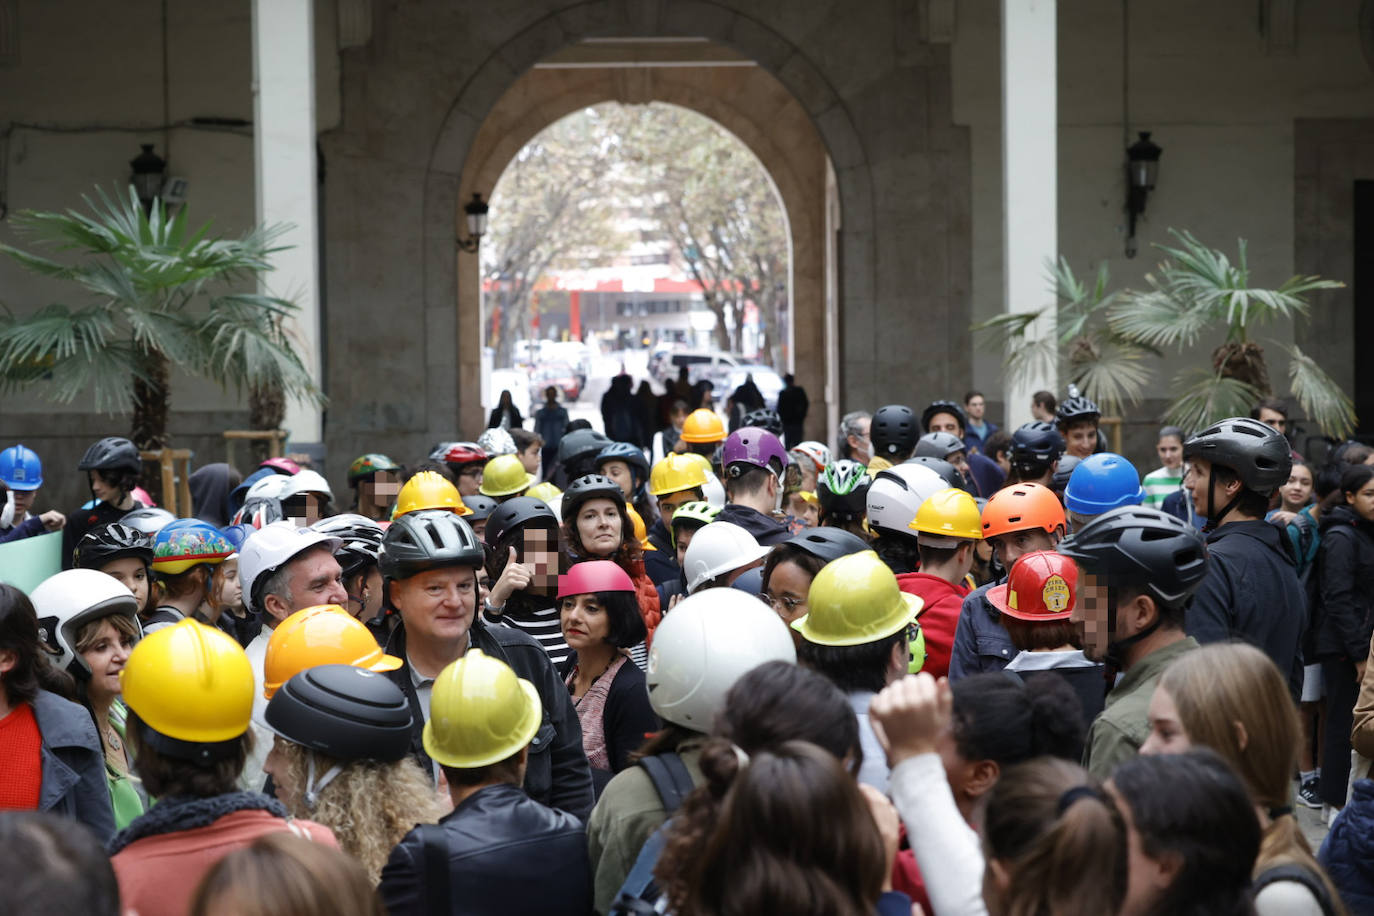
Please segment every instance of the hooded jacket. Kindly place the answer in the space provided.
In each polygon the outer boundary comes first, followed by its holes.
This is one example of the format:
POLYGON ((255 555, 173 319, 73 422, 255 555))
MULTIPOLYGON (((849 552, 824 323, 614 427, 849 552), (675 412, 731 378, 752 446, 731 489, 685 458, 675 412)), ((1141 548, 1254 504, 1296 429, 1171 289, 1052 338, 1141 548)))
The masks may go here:
POLYGON ((1280 528, 1259 519, 1225 523, 1207 536, 1209 561, 1207 573, 1186 610, 1185 631, 1202 644, 1241 638, 1264 651, 1287 678, 1294 697, 1300 696, 1303 673, 1301 642, 1307 619, 1306 598, 1298 580, 1290 543, 1280 528))
POLYGON ((1349 801, 1333 825, 1319 852, 1318 861, 1324 867, 1350 912, 1355 913, 1374 913, 1374 780, 1365 779, 1354 782, 1349 801))
POLYGON ((926 659, 922 670, 937 678, 946 676, 949 672, 954 640, 963 602, 969 593, 968 588, 930 574, 914 572, 898 575, 897 580, 900 590, 921 597, 925 603, 918 619, 925 637, 926 659))
POLYGON ((654 546, 654 550, 644 552, 644 564, 646 573, 657 587, 680 578, 681 571, 676 561, 676 549, 672 542, 671 535, 661 517, 649 528, 648 535, 649 543, 654 546))
POLYGON ((759 544, 765 546, 773 546, 791 537, 791 533, 785 525, 751 507, 731 502, 723 508, 717 517, 716 521, 733 523, 743 528, 756 538, 759 544))
POLYGON ((229 506, 229 500, 231 477, 231 467, 225 463, 215 463, 201 467, 191 474, 188 481, 192 502, 192 513, 194 517, 208 522, 219 529, 227 526, 233 513, 229 506))
POLYGON ((1324 513, 1319 521, 1320 545, 1315 571, 1319 596, 1316 655, 1323 658, 1346 658, 1356 663, 1367 658, 1374 624, 1370 614, 1374 612, 1374 524, 1364 520, 1347 505, 1339 505, 1324 513))

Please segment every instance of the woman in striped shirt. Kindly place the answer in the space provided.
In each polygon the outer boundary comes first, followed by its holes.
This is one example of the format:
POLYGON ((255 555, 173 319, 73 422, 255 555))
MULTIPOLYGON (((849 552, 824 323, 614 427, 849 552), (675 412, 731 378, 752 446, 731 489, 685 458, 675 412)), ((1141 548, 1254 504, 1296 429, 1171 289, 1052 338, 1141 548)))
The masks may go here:
POLYGON ((563 674, 570 663, 570 650, 562 635, 556 598, 560 568, 559 529, 556 517, 544 501, 530 497, 515 497, 498 506, 487 519, 484 535, 486 549, 486 570, 492 584, 482 612, 485 620, 523 631, 535 639, 547 652, 556 670, 563 674))

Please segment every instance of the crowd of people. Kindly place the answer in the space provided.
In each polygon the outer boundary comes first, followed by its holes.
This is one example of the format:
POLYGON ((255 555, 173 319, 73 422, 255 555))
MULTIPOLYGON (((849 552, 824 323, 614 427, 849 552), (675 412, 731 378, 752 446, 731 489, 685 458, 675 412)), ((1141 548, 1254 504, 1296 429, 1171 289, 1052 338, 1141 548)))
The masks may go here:
POLYGON ((1374 744, 1374 449, 1349 441, 1312 467, 1291 448, 1279 402, 1195 431, 1160 429, 1156 470, 1107 451, 1099 408, 1082 395, 1035 394, 1033 421, 1009 432, 988 421, 983 394, 845 414, 832 444, 801 439, 806 394, 789 395, 786 418, 737 389, 724 416, 672 387, 652 411, 625 380, 613 385, 605 434, 569 417, 552 389, 529 423, 505 400, 477 440, 439 443, 419 461, 366 453, 349 466, 346 511, 321 473, 288 458, 270 458, 246 475, 223 463, 194 471, 192 517, 173 518, 139 486, 143 462, 127 438, 100 439, 80 461, 92 499, 69 514, 35 511, 44 464, 23 444, 0 451, 0 543, 61 531, 63 568, 27 592, 0 583, 0 837, 8 912, 120 914, 735 914, 1335 914, 1373 912, 1374 744), (1331 831, 1315 852, 1298 826, 1296 805, 1320 811, 1331 831))

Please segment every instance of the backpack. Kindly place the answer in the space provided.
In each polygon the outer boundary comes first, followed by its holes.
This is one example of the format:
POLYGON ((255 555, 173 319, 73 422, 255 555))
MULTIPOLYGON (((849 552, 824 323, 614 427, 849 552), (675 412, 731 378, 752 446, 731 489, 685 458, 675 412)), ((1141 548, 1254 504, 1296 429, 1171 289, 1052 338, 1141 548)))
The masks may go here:
POLYGON ((1255 897, 1268 885, 1282 881, 1291 881, 1300 884, 1311 892, 1325 916, 1335 916, 1336 908, 1323 882, 1308 868, 1298 864, 1292 863, 1274 866, 1261 873, 1252 883, 1252 892, 1255 897))
MULTIPOLYGON (((610 909, 608 916, 650 916, 664 911, 660 907, 664 902, 653 875, 653 869, 666 843, 666 820, 646 842, 610 909)), ((690 774, 680 756, 674 751, 640 759, 637 764, 647 772, 662 802, 669 819, 695 787, 690 774)))

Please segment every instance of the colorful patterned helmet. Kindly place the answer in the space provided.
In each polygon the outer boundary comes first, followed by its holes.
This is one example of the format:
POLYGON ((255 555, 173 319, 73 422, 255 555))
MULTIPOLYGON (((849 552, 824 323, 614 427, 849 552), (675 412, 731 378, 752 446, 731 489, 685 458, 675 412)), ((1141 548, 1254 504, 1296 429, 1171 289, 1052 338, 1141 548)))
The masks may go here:
POLYGON ((348 483, 352 485, 362 478, 367 477, 381 471, 400 471, 401 467, 385 455, 376 453, 368 453, 354 460, 350 466, 347 475, 348 483))
POLYGON ((161 529, 155 539, 153 569, 160 574, 171 575, 181 574, 202 563, 216 565, 235 552, 235 548, 218 529, 206 522, 196 519, 179 519, 161 529))

